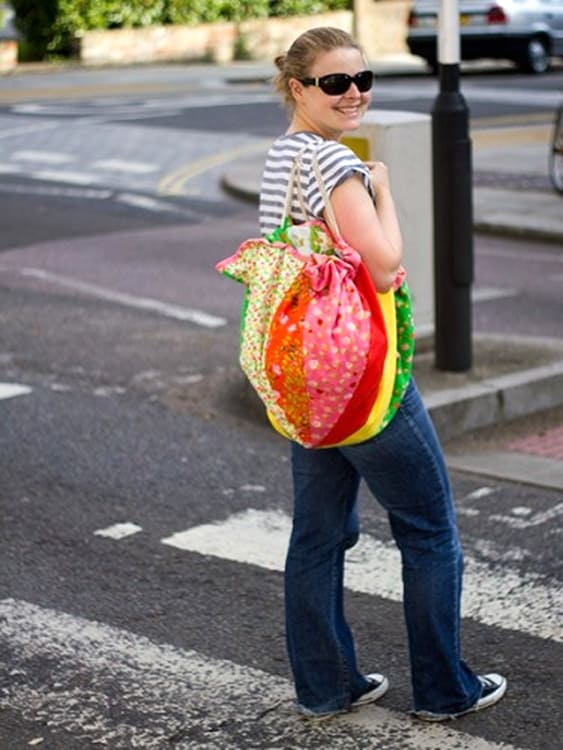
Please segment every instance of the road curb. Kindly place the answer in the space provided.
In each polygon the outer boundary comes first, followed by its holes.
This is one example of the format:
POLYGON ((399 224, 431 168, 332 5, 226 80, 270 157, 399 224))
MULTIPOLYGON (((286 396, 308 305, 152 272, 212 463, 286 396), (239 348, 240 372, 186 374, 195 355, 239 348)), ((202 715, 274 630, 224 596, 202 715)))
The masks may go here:
MULTIPOLYGON (((423 400, 442 442, 461 437, 478 429, 503 425, 522 417, 531 416, 563 405, 563 359, 546 365, 488 378, 482 381, 460 387, 440 390, 429 390, 421 387, 423 400)), ((268 425, 263 404, 241 371, 240 376, 240 387, 233 389, 229 395, 239 409, 244 402, 247 417, 268 425)))
POLYGON ((449 440, 480 428, 508 423, 518 418, 528 416, 563 405, 563 359, 550 364, 489 378, 477 383, 462 387, 423 393, 425 403, 442 440, 449 440))

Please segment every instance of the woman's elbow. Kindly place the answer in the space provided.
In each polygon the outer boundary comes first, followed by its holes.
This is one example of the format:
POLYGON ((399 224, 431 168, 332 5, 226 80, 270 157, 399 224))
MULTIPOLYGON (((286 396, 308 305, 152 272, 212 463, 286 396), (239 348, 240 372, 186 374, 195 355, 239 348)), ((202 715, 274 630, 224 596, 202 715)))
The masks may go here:
POLYGON ((389 273, 384 274, 379 272, 375 278, 372 274, 372 279, 377 292, 380 293, 385 293, 389 291, 393 286, 396 278, 396 273, 393 274, 389 273))
POLYGON ((393 288, 397 280, 397 276, 400 272, 402 267, 400 263, 394 266, 385 268, 378 267, 369 269, 371 277, 377 292, 384 293, 393 288))

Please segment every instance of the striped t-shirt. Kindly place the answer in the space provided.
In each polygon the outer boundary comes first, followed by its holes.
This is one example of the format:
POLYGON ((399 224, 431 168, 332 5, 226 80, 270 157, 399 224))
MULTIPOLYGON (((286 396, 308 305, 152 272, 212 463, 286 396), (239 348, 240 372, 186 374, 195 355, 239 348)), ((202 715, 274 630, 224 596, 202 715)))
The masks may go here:
POLYGON ((312 167, 313 152, 316 151, 318 164, 328 194, 346 179, 356 173, 361 175, 367 190, 373 195, 368 168, 348 147, 333 140, 326 140, 319 135, 311 132, 300 132, 279 137, 273 144, 267 154, 260 192, 259 219, 261 232, 265 237, 282 224, 288 182, 294 160, 300 152, 301 169, 299 174, 303 200, 307 213, 302 209, 296 184, 294 185, 290 212, 291 217, 295 224, 321 217, 325 207, 324 200, 312 167))

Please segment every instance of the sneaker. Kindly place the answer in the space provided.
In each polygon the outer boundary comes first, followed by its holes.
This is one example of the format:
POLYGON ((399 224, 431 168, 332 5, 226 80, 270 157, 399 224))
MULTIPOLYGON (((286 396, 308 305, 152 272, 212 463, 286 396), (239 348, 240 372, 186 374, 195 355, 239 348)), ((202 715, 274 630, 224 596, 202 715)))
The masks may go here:
POLYGON ((372 673, 365 676, 371 686, 368 691, 363 694, 351 704, 351 707, 356 707, 377 701, 381 697, 386 693, 389 687, 389 682, 386 676, 379 673, 372 673))
POLYGON ((493 673, 477 676, 483 687, 481 695, 477 702, 468 710, 463 713, 469 713, 481 710, 489 707, 497 703, 505 694, 507 687, 507 682, 506 678, 499 674, 493 673))
POLYGON ((372 685, 367 692, 361 695, 358 699, 351 703, 350 708, 346 708, 334 711, 323 713, 319 713, 312 711, 304 706, 298 705, 298 710, 302 718, 309 720, 320 721, 325 720, 334 716, 345 713, 354 708, 374 702, 384 695, 387 691, 389 686, 389 681, 384 675, 377 673, 372 673, 365 676, 369 683, 372 685))
POLYGON ((480 698, 469 708, 461 712, 450 714, 441 714, 428 711, 415 711, 414 716, 422 720, 434 722, 445 721, 463 716, 492 706, 498 702, 505 694, 507 687, 507 679, 501 675, 494 673, 490 673, 485 675, 479 675, 478 678, 482 686, 482 690, 480 698))

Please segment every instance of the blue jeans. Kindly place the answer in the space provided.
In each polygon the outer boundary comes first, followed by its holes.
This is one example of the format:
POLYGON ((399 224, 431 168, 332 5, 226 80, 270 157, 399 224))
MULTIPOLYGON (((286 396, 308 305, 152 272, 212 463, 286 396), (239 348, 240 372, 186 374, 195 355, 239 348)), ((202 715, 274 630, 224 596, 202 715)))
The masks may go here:
POLYGON ((481 695, 481 686, 475 674, 463 663, 460 653, 460 603, 463 560, 457 532, 452 496, 440 444, 413 380, 393 421, 376 437, 358 445, 329 449, 307 449, 292 443, 292 463, 294 486, 294 519, 285 568, 286 627, 288 650, 299 706, 318 714, 342 711, 369 689, 365 677, 358 671, 353 636, 345 618, 343 580, 345 552, 356 543, 359 535, 357 496, 361 477, 388 514, 392 533, 401 553, 405 617, 407 626, 415 710, 457 714, 473 705, 481 695))

